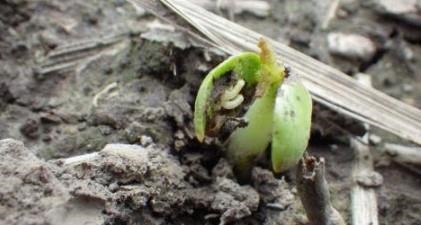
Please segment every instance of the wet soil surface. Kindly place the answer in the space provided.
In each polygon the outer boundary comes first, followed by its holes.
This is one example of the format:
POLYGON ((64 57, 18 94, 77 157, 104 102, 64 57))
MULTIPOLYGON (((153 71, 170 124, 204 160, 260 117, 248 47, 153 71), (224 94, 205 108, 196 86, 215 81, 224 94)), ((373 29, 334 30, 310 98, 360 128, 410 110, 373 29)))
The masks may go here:
MULTIPOLYGON (((294 185, 294 170, 276 176, 264 166, 254 168, 250 182, 240 184, 234 175, 230 164, 224 159, 223 149, 213 144, 199 144, 192 136, 192 108, 195 94, 201 80, 211 68, 227 57, 214 49, 205 48, 193 42, 186 36, 160 24, 152 15, 135 9, 124 1, 7 1, 0 2, 0 117, 0 143, 0 224, 127 224, 306 224, 306 218, 294 185), (90 153, 87 158, 70 161, 64 159, 90 153)), ((421 107, 421 32, 416 15, 409 17, 410 13, 395 15, 379 1, 342 0, 334 16, 326 26, 326 15, 331 1, 293 1, 271 0, 269 16, 257 16, 251 11, 233 15, 235 21, 294 47, 353 76, 359 73, 369 74, 375 87, 410 104, 421 107)), ((333 204, 349 222, 350 216, 350 193, 353 152, 348 146, 347 135, 361 134, 362 125, 316 104, 314 123, 309 153, 326 158, 328 179, 331 186, 333 204)), ((380 144, 372 147, 377 169, 384 177, 383 185, 377 188, 380 224, 421 224, 421 178, 419 169, 395 164, 383 155, 380 144)), ((378 131, 385 142, 396 138, 378 131)))

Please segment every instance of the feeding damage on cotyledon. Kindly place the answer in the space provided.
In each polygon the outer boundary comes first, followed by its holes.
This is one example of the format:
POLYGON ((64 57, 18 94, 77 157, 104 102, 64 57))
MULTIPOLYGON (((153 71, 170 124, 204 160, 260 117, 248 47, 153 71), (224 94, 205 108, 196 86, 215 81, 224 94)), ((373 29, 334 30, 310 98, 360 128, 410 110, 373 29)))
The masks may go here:
POLYGON ((281 172, 296 164, 306 149, 310 133, 312 108, 312 100, 309 93, 296 76, 289 74, 285 67, 276 63, 276 59, 267 42, 261 38, 259 42, 260 54, 249 52, 245 52, 229 58, 210 71, 203 81, 198 92, 195 104, 194 121, 196 135, 199 141, 203 141, 206 136, 219 137, 225 144, 227 156, 234 164, 237 171, 248 171, 255 159, 263 153, 271 142, 271 158, 273 170, 277 172, 281 172), (226 131, 227 126, 229 130, 228 135, 223 135, 226 131))

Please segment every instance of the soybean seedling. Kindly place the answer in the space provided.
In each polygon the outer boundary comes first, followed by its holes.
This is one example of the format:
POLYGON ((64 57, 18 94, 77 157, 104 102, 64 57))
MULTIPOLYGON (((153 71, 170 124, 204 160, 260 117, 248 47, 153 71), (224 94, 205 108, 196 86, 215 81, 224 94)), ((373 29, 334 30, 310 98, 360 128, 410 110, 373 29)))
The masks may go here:
POLYGON ((230 128, 228 137, 224 142, 228 159, 233 162, 237 171, 241 174, 247 173, 256 158, 264 152, 271 142, 271 155, 272 167, 275 172, 281 172, 296 164, 305 151, 309 138, 311 122, 312 104, 311 96, 305 87, 300 83, 298 78, 289 74, 283 65, 278 65, 274 55, 266 42, 262 38, 259 42, 260 54, 252 52, 246 52, 230 57, 210 71, 201 84, 195 102, 194 121, 195 133, 198 140, 202 142, 206 136, 220 136, 225 126, 233 121, 238 121, 230 128))

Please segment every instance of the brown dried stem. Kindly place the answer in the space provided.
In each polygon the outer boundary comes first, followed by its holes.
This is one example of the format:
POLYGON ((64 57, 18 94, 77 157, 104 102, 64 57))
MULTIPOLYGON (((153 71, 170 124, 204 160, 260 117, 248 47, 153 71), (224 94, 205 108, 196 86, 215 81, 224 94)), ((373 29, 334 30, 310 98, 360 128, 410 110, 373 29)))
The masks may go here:
POLYGON ((299 161, 297 172, 297 186, 299 195, 311 225, 344 225, 346 224, 342 217, 332 205, 330 199, 329 187, 325 177, 325 162, 323 158, 318 158, 310 156, 306 156, 299 161))

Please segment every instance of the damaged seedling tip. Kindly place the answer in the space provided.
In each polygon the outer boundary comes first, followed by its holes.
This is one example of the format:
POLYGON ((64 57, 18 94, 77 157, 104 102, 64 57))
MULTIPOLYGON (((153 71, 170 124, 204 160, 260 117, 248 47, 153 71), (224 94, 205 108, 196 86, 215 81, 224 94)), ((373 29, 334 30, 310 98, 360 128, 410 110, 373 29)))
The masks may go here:
POLYGON ((295 76, 288 76, 285 67, 276 63, 276 59, 267 42, 263 40, 259 41, 260 54, 245 52, 229 58, 210 71, 201 84, 196 98, 194 116, 195 133, 199 141, 203 141, 206 136, 215 136, 221 139, 221 132, 226 122, 235 118, 245 122, 240 126, 231 128, 228 137, 222 140, 225 144, 227 156, 234 164, 237 171, 243 174, 248 172, 256 158, 264 152, 272 141, 271 158, 274 172, 281 172, 296 164, 301 157, 307 146, 310 132, 312 107, 311 95, 295 76))

